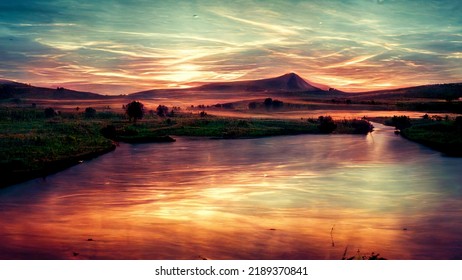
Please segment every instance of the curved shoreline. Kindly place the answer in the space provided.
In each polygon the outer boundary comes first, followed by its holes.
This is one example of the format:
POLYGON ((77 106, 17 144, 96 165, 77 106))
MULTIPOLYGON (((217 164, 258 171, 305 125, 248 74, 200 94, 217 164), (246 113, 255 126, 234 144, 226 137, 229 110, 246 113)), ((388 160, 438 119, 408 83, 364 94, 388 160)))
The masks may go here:
POLYGON ((76 165, 86 160, 90 160, 110 152, 114 151, 116 149, 116 145, 114 142, 110 147, 96 151, 68 157, 68 158, 53 161, 45 163, 43 167, 37 170, 11 170, 9 174, 1 178, 0 188, 2 188, 17 184, 31 180, 36 178, 45 177, 59 172, 76 165))

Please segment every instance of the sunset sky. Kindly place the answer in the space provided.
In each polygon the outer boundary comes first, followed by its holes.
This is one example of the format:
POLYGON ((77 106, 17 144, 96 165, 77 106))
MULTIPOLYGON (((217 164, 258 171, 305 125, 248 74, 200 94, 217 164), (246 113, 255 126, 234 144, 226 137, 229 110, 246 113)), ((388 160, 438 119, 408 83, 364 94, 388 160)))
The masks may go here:
POLYGON ((462 82, 462 1, 386 0, 286 1, 218 1, 195 1, 65 0, 38 1, 32 0, 0 1, 0 78, 50 87, 63 86, 67 88, 110 94, 129 93, 146 89, 192 86, 203 82, 267 78, 294 71, 307 80, 348 91, 360 91, 435 83, 462 82))

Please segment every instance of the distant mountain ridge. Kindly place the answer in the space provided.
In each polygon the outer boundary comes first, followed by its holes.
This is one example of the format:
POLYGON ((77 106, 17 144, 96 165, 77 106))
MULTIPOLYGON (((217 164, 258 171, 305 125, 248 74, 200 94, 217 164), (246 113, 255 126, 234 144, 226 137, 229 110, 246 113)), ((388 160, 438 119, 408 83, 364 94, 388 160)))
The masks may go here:
POLYGON ((204 90, 239 91, 257 92, 266 91, 325 91, 321 89, 312 85, 307 82, 302 78, 295 73, 289 73, 278 77, 255 80, 240 81, 226 82, 216 82, 203 85, 194 89, 200 90, 204 90))
MULTIPOLYGON (((198 87, 183 89, 156 89, 133 93, 125 96, 128 99, 148 99, 156 97, 167 98, 183 98, 188 96, 192 97, 197 96, 214 98, 219 96, 234 96, 234 93, 241 93, 241 97, 262 95, 275 96, 279 97, 289 94, 297 94, 301 97, 314 94, 319 97, 330 99, 335 94, 341 94, 345 98, 351 98, 358 100, 390 99, 405 98, 422 98, 455 100, 462 97, 462 83, 433 84, 386 90, 351 93, 344 92, 331 89, 327 91, 322 89, 327 87, 322 85, 316 86, 309 83, 295 73, 289 73, 284 75, 272 78, 253 80, 208 83, 198 87)), ((72 90, 60 87, 55 89, 40 87, 36 87, 29 84, 21 83, 8 80, 0 79, 0 100, 19 98, 30 99, 83 100, 115 98, 119 98, 122 96, 112 95, 103 95, 95 93, 72 90)))
POLYGON ((382 90, 366 92, 359 92, 351 95, 361 99, 369 99, 378 98, 382 99, 403 98, 422 98, 439 99, 454 100, 462 97, 462 83, 449 83, 445 84, 433 84, 417 86, 402 88, 387 90, 382 90))
POLYGON ((109 97, 95 93, 78 91, 67 89, 61 87, 54 89, 49 88, 37 87, 31 85, 5 80, 0 80, 0 99, 15 98, 40 99, 101 99, 109 97))

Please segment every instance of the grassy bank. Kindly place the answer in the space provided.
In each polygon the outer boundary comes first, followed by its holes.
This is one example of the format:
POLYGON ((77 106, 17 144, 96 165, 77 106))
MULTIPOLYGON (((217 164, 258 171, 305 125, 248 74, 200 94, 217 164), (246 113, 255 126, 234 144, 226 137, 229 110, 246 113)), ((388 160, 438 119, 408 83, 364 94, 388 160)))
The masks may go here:
POLYGON ((400 130, 400 134, 407 139, 424 145, 450 156, 462 157, 462 117, 452 118, 446 117, 446 118, 426 116, 420 119, 411 119, 405 116, 398 116, 384 121, 384 123, 395 127, 400 130))
POLYGON ((347 120, 335 121, 328 117, 323 117, 316 119, 292 120, 244 119, 224 117, 218 117, 205 114, 177 113, 170 117, 159 117, 153 114, 148 115, 143 119, 131 123, 125 115, 108 112, 81 112, 55 113, 51 110, 47 110, 36 108, 11 108, 1 107, 0 112, 0 186, 5 186, 59 171, 75 164, 115 149, 117 142, 137 143, 154 142, 172 142, 176 140, 170 136, 195 136, 221 139, 240 138, 250 138, 285 135, 332 133, 347 134, 366 134, 373 129, 368 122, 359 120, 347 120))
POLYGON ((85 160, 98 156, 114 149, 115 145, 112 141, 102 136, 100 132, 101 123, 97 121, 90 121, 67 118, 43 118, 43 111, 33 110, 16 110, 1 108, 0 113, 0 187, 57 172, 85 160))
POLYGON ((160 141, 164 140, 167 142, 172 139, 165 138, 167 135, 205 137, 224 139, 245 138, 252 138, 285 135, 310 134, 327 134, 331 133, 342 134, 366 134, 372 131, 372 126, 368 122, 361 120, 343 120, 335 121, 328 117, 323 117, 316 119, 294 120, 264 119, 244 119, 225 117, 210 116, 210 115, 200 117, 196 114, 183 114, 170 118, 157 118, 145 120, 137 123, 128 123, 125 121, 116 121, 103 128, 103 132, 108 138, 124 142, 137 142, 144 139, 155 139, 160 141))

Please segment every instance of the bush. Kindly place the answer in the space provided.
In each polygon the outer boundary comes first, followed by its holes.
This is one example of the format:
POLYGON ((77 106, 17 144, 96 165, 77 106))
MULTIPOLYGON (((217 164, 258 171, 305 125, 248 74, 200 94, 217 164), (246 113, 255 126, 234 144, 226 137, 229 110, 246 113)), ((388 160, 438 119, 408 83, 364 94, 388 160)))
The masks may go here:
POLYGON ((332 117, 328 116, 321 116, 318 118, 319 126, 318 124, 318 129, 323 133, 331 133, 337 128, 337 124, 333 121, 332 117))
POLYGON ((367 134, 370 132, 372 132, 374 127, 373 126, 369 121, 365 120, 352 120, 351 123, 351 125, 354 129, 353 133, 358 134, 367 134))
POLYGON ((397 129, 402 130, 411 126, 411 122, 409 117, 407 116, 404 115, 400 116, 393 116, 391 120, 391 124, 397 129))
POLYGON ((248 104, 248 108, 251 110, 253 110, 257 108, 257 102, 251 102, 248 104))
POLYGON ((273 102, 272 98, 266 98, 264 101, 264 105, 267 110, 271 109, 271 108, 273 104, 273 102))
POLYGON ((49 107, 50 108, 46 108, 44 111, 45 116, 46 118, 50 118, 54 117, 58 115, 56 111, 53 108, 49 107))
POLYGON ((273 109, 279 109, 283 107, 283 101, 277 100, 273 100, 272 105, 273 109))
POLYGON ((163 105, 159 105, 156 109, 156 114, 160 117, 165 117, 167 116, 169 111, 167 106, 163 105))
POLYGON ((90 107, 89 107, 85 109, 85 117, 88 118, 94 118, 96 115, 96 110, 94 108, 90 107))

